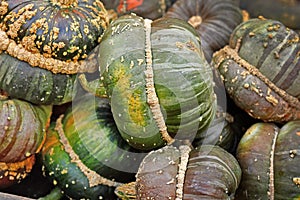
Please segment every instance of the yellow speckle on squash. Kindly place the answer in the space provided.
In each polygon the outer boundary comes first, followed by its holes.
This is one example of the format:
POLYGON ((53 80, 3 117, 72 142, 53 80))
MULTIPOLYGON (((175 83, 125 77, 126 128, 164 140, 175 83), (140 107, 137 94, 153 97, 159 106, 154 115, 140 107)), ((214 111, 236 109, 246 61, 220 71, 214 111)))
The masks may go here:
POLYGON ((129 98, 129 103, 128 101, 129 107, 129 114, 132 120, 137 124, 141 126, 146 126, 145 120, 144 117, 145 110, 143 102, 140 97, 141 96, 137 93, 132 93, 130 97, 129 98))

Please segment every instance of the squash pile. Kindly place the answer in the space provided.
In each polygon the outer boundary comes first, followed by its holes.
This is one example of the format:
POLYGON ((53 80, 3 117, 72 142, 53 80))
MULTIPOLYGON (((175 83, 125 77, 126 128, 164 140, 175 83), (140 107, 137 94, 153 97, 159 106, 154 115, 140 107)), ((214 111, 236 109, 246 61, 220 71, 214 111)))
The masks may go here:
POLYGON ((279 15, 264 9, 270 1, 248 3, 241 0, 50 0, 1 0, 0 6, 0 193, 10 193, 17 198, 24 197, 43 200, 92 199, 126 200, 131 199, 183 200, 188 199, 265 199, 276 200, 300 198, 300 100, 300 43, 296 16, 294 10, 300 6, 297 1, 275 1, 273 8, 279 15), (253 10, 253 4, 260 8, 253 10), (34 190, 27 189, 32 185, 34 190))

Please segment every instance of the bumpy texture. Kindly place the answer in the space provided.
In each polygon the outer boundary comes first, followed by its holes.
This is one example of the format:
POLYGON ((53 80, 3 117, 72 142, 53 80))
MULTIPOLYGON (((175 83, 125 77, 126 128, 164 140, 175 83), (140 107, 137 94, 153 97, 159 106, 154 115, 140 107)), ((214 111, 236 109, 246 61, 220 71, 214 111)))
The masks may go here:
POLYGON ((261 18, 249 20, 239 25, 234 31, 230 40, 230 44, 214 54, 213 63, 218 69, 224 82, 225 87, 228 93, 239 107, 243 109, 253 117, 266 121, 281 122, 292 120, 300 119, 300 106, 299 97, 300 93, 299 86, 300 80, 299 71, 300 65, 299 52, 300 46, 298 34, 292 30, 285 27, 281 22, 274 20, 261 18))
POLYGON ((59 104, 70 102, 74 91, 75 80, 77 72, 94 72, 96 69, 89 66, 84 61, 90 53, 100 42, 102 35, 108 24, 107 13, 101 1, 62 1, 51 0, 49 1, 39 1, 41 0, 29 1, 8 0, 0 2, 0 73, 1 79, 0 88, 8 93, 11 97, 23 99, 36 104, 59 104))

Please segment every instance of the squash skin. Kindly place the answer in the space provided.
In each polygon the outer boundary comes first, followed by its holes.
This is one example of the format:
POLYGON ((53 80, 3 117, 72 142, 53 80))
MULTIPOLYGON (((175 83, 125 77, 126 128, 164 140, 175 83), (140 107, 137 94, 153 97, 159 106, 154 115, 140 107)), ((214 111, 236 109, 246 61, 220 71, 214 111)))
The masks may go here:
POLYGON ((239 144, 237 150, 237 158, 241 166, 243 173, 243 177, 239 188, 236 195, 236 199, 255 199, 259 198, 282 199, 296 199, 300 197, 299 192, 299 182, 297 182, 299 175, 299 156, 297 155, 299 147, 299 135, 300 121, 289 121, 280 128, 275 124, 262 122, 253 124, 246 132, 239 144), (271 182, 273 178, 273 185, 271 182))
POLYGON ((284 123, 288 121, 300 119, 299 100, 299 78, 298 73, 300 64, 298 53, 300 46, 299 39, 299 35, 291 29, 286 28, 281 22, 274 20, 261 17, 259 18, 251 19, 240 24, 234 31, 231 37, 229 46, 226 46, 214 54, 212 63, 217 68, 221 75, 226 89, 229 95, 239 107, 246 111, 251 117, 268 122, 273 122, 284 123))
POLYGON ((143 154, 134 153, 128 144, 121 138, 113 121, 108 100, 96 97, 91 94, 84 94, 74 100, 71 107, 67 109, 63 117, 62 116, 54 123, 49 131, 48 137, 42 151, 43 159, 47 176, 53 181, 64 191, 66 195, 72 198, 85 198, 98 199, 101 197, 105 199, 114 199, 114 187, 122 182, 125 182, 133 180, 135 172, 138 168, 138 164, 142 158, 143 154), (92 173, 96 173, 94 177, 87 176, 86 170, 90 169, 92 173), (100 176, 107 181, 101 181, 100 176))
POLYGON ((240 0, 240 5, 241 9, 246 9, 249 14, 251 18, 255 18, 261 16, 272 19, 280 21, 288 27, 292 29, 296 29, 299 30, 300 28, 300 19, 299 15, 300 3, 298 0, 267 0, 263 1, 257 0, 250 1, 244 0, 240 0))
POLYGON ((46 129, 48 128, 50 122, 50 118, 52 111, 52 106, 38 106, 31 104, 27 102, 16 99, 8 99, 6 100, 1 100, 0 102, 1 106, 0 113, 2 119, 0 124, 1 136, 0 161, 2 162, 11 163, 21 161, 34 154, 39 152, 45 140, 46 129))
MULTIPOLYGON (((197 34, 191 26, 182 20, 172 19, 166 19, 153 20, 151 34, 151 45, 153 60, 153 73, 154 85, 161 108, 164 113, 164 117, 166 125, 171 136, 180 139, 194 138, 196 134, 207 128, 214 115, 216 105, 212 84, 212 72, 208 64, 203 55, 197 34)), ((147 100, 147 96, 145 74, 146 67, 145 48, 145 37, 144 22, 142 18, 134 15, 127 15, 115 20, 107 30, 100 45, 99 54, 101 79, 107 91, 107 94, 111 101, 113 115, 121 135, 134 147, 140 149, 149 149, 161 147, 166 143, 162 137, 157 126, 147 100), (125 41, 123 37, 128 37, 125 41)))
POLYGON ((215 1, 207 0, 178 0, 169 8, 164 17, 178 18, 188 22, 193 25, 199 35, 201 42, 202 48, 204 52, 206 58, 210 63, 214 52, 220 49, 228 44, 231 32, 235 29, 236 26, 242 22, 242 13, 239 7, 239 0, 213 0, 215 1))
POLYGON ((241 178, 241 169, 235 157, 223 149, 217 146, 207 145, 203 145, 188 152, 187 159, 184 155, 181 146, 178 148, 171 145, 148 153, 141 164, 138 172, 136 176, 135 188, 136 190, 136 199, 178 199, 234 199, 234 195, 239 185, 241 178), (181 164, 186 158, 188 162, 185 168, 181 168, 181 164), (183 189, 178 184, 182 177, 183 181, 183 189))
POLYGON ((9 96, 25 100, 35 104, 49 104, 60 105, 71 101, 73 95, 76 91, 76 75, 80 72, 93 72, 97 69, 91 69, 85 61, 92 51, 100 42, 102 35, 108 24, 107 13, 101 1, 59 1, 55 0, 45 1, 30 1, 9 0, 1 2, 0 7, 0 63, 1 81, 0 88, 9 94, 9 96))
POLYGON ((0 174, 0 188, 5 188, 21 181, 30 173, 35 162, 35 157, 40 151, 46 139, 46 130, 49 125, 52 112, 52 106, 40 106, 34 105, 28 102, 15 99, 6 99, 0 99, 0 116, 1 120, 0 125, 0 174))
POLYGON ((62 60, 76 60, 85 59, 90 51, 98 44, 100 40, 107 23, 105 16, 106 11, 99 0, 93 1, 90 0, 86 1, 71 1, 70 5, 65 1, 65 5, 56 0, 44 1, 37 0, 33 1, 25 0, 26 1, 16 0, 6 0, 1 5, 7 4, 6 13, 3 13, 0 17, 1 28, 6 32, 8 36, 17 42, 17 44, 21 44, 30 51, 35 52, 37 51, 48 56, 62 60), (20 20, 24 18, 24 21, 20 20))
POLYGON ((0 56, 0 88, 9 94, 9 96, 13 98, 17 98, 28 101, 35 104, 46 105, 52 104, 55 105, 60 105, 66 103, 71 102, 74 94, 76 93, 77 88, 77 75, 55 74, 47 70, 38 68, 38 67, 33 68, 27 63, 16 59, 10 56, 3 52, 0 56))
POLYGON ((54 129, 55 124, 50 126, 52 127, 48 130, 47 141, 43 149, 43 161, 45 168, 45 173, 48 178, 54 182, 52 183, 62 189, 67 197, 74 198, 84 198, 99 199, 99 195, 100 196, 114 197, 113 192, 113 188, 106 186, 101 185, 94 187, 88 187, 89 183, 87 178, 84 173, 82 173, 76 164, 72 162, 70 156, 63 149, 63 147, 59 140, 58 133, 54 129))

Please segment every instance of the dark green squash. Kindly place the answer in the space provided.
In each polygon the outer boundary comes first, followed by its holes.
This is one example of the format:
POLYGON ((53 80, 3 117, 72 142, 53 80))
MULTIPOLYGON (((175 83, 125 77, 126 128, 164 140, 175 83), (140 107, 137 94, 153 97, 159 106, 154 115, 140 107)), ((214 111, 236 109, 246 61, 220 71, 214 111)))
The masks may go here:
POLYGON ((3 99, 1 96, 0 105, 0 158, 0 187, 6 187, 22 180, 30 173, 35 161, 35 155, 39 153, 45 141, 46 135, 46 129, 48 128, 52 111, 52 106, 37 106, 25 101, 14 99, 3 99))
POLYGON ((299 88, 300 78, 299 73, 300 65, 299 52, 300 48, 299 35, 294 31, 287 28, 281 22, 269 19, 261 18, 251 19, 239 25, 233 32, 230 40, 230 44, 214 54, 213 63, 221 75, 227 92, 237 105, 253 117, 265 121, 276 122, 283 123, 292 120, 300 119, 300 92, 299 88))
POLYGON ((120 136, 114 123, 111 112, 108 99, 98 98, 91 94, 85 94, 72 102, 72 106, 67 110, 65 114, 58 118, 49 131, 42 153, 46 174, 65 194, 71 198, 78 198, 100 199, 98 198, 110 199, 114 199, 114 187, 118 185, 122 182, 133 180, 139 164, 144 154, 132 151, 130 147, 120 136))
POLYGON ((118 16, 120 16, 125 15, 130 13, 134 13, 144 18, 148 18, 153 20, 161 17, 165 14, 166 10, 170 7, 172 3, 171 0, 102 0, 102 1, 104 5, 107 10, 114 10, 118 16))
POLYGON ((300 29, 300 18, 299 14, 300 6, 300 1, 298 0, 263 0, 265 1, 257 0, 240 0, 240 7, 243 9, 247 10, 250 15, 250 17, 255 18, 261 16, 272 19, 280 21, 288 27, 292 28, 293 29, 300 29))
POLYGON ((55 74, 50 71, 36 67, 35 68, 31 67, 28 63, 19 60, 10 56, 3 52, 0 56, 0 85, 1 89, 5 91, 9 94, 11 98, 17 98, 29 101, 36 104, 61 104, 66 103, 71 101, 76 90, 77 80, 76 82, 77 75, 59 74, 55 74))
POLYGON ((160 149, 151 152, 143 159, 136 177, 136 181, 131 183, 118 186, 115 192, 122 199, 168 199, 172 200, 179 199, 208 199, 234 199, 235 192, 239 185, 241 177, 241 169, 235 157, 223 149, 217 146, 208 145, 204 145, 192 150, 187 145, 183 145, 178 148, 173 146, 166 146, 160 149))
POLYGON ((168 10, 165 15, 165 17, 179 18, 188 22, 196 29, 200 37, 202 48, 204 52, 206 58, 210 63, 213 53, 228 44, 231 32, 233 31, 236 26, 242 22, 242 13, 239 7, 239 0, 177 0, 168 10))
POLYGON ((207 145, 217 145, 230 152, 234 152, 238 142, 239 138, 239 134, 233 129, 234 123, 236 123, 234 117, 232 116, 228 113, 223 111, 223 109, 219 106, 218 105, 216 114, 213 120, 208 128, 202 135, 203 136, 193 141, 193 146, 198 146, 206 144, 207 145))
POLYGON ((11 97, 23 99, 38 104, 60 104, 72 101, 71 100, 77 72, 92 72, 96 70, 90 67, 84 61, 91 52, 100 42, 102 35, 108 24, 107 13, 101 1, 97 0, 93 1, 72 0, 68 1, 61 0, 39 1, 41 0, 29 1, 7 0, 0 3, 0 53, 0 75, 1 79, 0 88, 8 93, 11 97))
POLYGON ((188 139, 192 140, 200 135, 209 125, 214 116, 216 105, 215 95, 213 89, 213 80, 212 71, 204 56, 196 33, 192 26, 183 20, 167 18, 161 18, 152 22, 135 15, 127 15, 119 18, 111 23, 104 35, 99 49, 100 79, 103 83, 111 103, 113 115, 119 131, 124 139, 135 148, 142 149, 151 149, 160 147, 177 139, 188 139))
POLYGON ((300 121, 290 121, 280 127, 272 123, 256 123, 250 127, 242 138, 237 149, 237 158, 241 166, 243 175, 240 186, 237 192, 236 199, 240 200, 249 199, 268 199, 272 200, 299 199, 300 195, 299 181, 300 175, 299 171, 300 161, 299 151, 300 141, 300 121))

